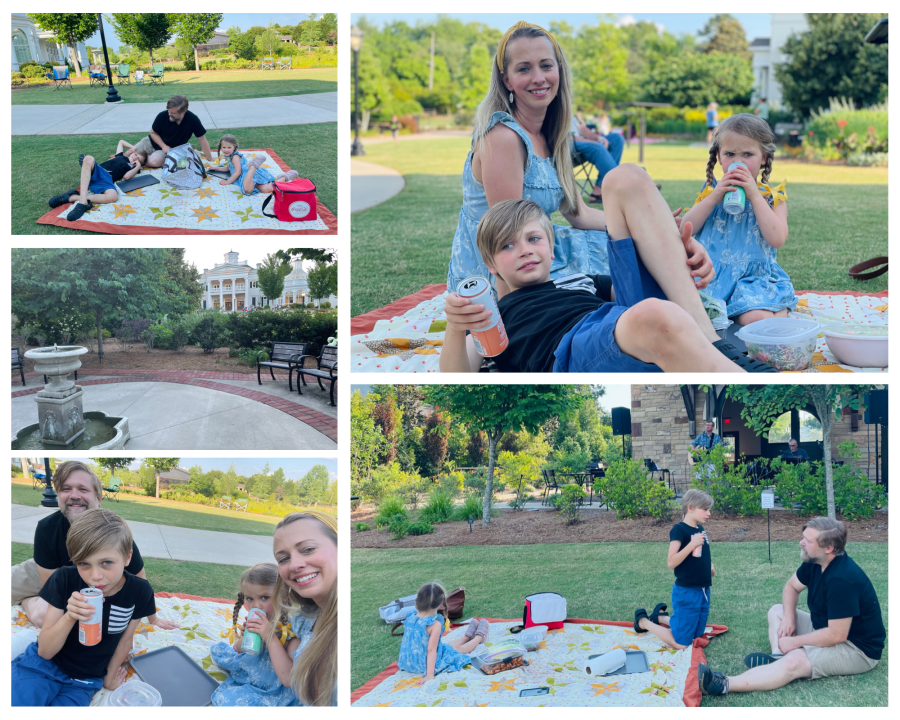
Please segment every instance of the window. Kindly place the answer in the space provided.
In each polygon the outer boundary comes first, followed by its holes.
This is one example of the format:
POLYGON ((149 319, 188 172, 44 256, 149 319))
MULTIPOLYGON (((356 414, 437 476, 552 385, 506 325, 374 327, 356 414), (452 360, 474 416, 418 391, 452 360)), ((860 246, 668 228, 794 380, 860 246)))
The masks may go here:
POLYGON ((768 434, 768 443, 787 443, 792 435, 792 412, 797 412, 799 421, 800 435, 799 442, 813 442, 822 440, 822 426, 818 419, 810 413, 804 410, 785 412, 775 420, 768 434))
POLYGON ((16 61, 19 65, 33 60, 29 44, 24 32, 20 29, 15 29, 12 34, 12 41, 16 56, 16 61))

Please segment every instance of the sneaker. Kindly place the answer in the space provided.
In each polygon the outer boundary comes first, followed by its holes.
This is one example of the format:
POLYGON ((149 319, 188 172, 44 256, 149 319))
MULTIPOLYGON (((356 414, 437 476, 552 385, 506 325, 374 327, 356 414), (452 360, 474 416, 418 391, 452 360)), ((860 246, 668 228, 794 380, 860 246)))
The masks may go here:
POLYGON ((78 220, 93 207, 92 201, 88 200, 86 205, 80 202, 75 203, 66 217, 67 221, 73 222, 78 220))
POLYGON ((722 339, 713 343, 713 346, 718 350, 726 357, 748 373, 777 373, 778 371, 771 366, 750 358, 739 351, 736 347, 726 340, 722 339))
POLYGON ((772 654, 760 652, 756 652, 747 655, 744 659, 745 664, 748 669, 752 669, 757 667, 774 663, 782 659, 783 655, 781 654, 772 654))
POLYGON ((83 166, 83 162, 85 157, 86 157, 86 153, 81 153, 78 160, 79 166, 83 166))
POLYGON ((49 200, 49 206, 54 209, 70 202, 69 198, 73 195, 78 195, 78 188, 70 191, 53 197, 49 200))
POLYGON ((698 663, 698 682, 702 695, 715 695, 719 696, 728 694, 729 681, 727 677, 724 673, 711 670, 705 663, 698 663))

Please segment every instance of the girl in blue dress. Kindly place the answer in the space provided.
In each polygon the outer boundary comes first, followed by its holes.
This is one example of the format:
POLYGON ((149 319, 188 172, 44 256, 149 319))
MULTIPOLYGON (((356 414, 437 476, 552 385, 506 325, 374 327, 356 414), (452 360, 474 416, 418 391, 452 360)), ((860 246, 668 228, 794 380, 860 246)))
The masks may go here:
POLYGON ((784 317, 797 306, 797 299, 789 277, 776 261, 777 249, 783 246, 788 236, 788 208, 784 182, 772 189, 768 184, 775 151, 774 136, 767 122, 754 114, 738 114, 725 119, 717 129, 710 149, 706 180, 694 206, 681 220, 692 223, 696 237, 707 250, 713 262, 716 275, 706 292, 726 302, 728 316, 741 325, 773 317, 784 317), (737 214, 727 213, 722 202, 725 194, 735 187, 743 187, 746 197, 744 210, 737 214), (713 172, 717 161, 726 171, 717 183, 713 172), (747 166, 726 170, 733 162, 740 162, 747 166))
POLYGON ((227 134, 220 139, 218 147, 218 154, 219 162, 226 158, 228 163, 228 170, 233 174, 228 178, 220 181, 220 185, 238 184, 245 195, 255 195, 261 193, 272 193, 274 188, 273 182, 290 182, 300 176, 296 170, 291 170, 276 177, 269 171, 261 166, 266 159, 261 155, 256 156, 253 160, 247 161, 238 150, 238 142, 235 136, 227 134))
POLYGON ((212 704, 218 706, 297 706, 301 704, 291 688, 280 680, 273 666, 272 654, 278 653, 283 656, 280 660, 295 661, 312 635, 313 619, 298 614, 288 621, 288 615, 282 614, 274 625, 271 621, 276 617, 274 598, 278 569, 274 563, 262 563, 249 568, 241 577, 239 595, 234 608, 233 619, 235 638, 233 646, 221 641, 211 647, 211 659, 229 674, 212 695, 212 704), (263 641, 259 655, 250 655, 243 651, 242 644, 246 630, 259 634, 263 641), (265 619, 255 615, 245 622, 243 627, 238 627, 238 617, 242 605, 248 612, 256 607, 266 613, 265 619))
POLYGON ((445 627, 445 616, 438 611, 446 612, 446 592, 439 582, 424 584, 417 593, 415 604, 417 612, 408 614, 404 622, 404 633, 401 643, 398 665, 401 670, 424 675, 419 684, 432 680, 437 673, 458 671, 471 662, 468 655, 487 639, 489 631, 489 623, 485 620, 472 619, 463 638, 445 643, 440 640, 445 627))

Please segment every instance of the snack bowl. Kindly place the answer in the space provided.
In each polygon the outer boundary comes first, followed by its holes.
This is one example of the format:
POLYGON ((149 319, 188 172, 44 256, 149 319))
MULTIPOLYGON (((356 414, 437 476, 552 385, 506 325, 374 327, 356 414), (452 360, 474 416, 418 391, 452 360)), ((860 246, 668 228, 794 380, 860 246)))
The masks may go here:
POLYGON ((818 334, 822 326, 816 321, 798 318, 783 318, 777 317, 763 320, 743 327, 735 335, 746 343, 748 354, 751 358, 768 364, 780 371, 803 371, 811 364, 816 347, 818 334))
POLYGON ((108 695, 106 702, 107 706, 150 707, 158 707, 162 705, 161 695, 157 689, 150 685, 138 680, 133 680, 121 685, 108 695))
POLYGON ((883 368, 888 366, 889 343, 888 326, 883 324, 833 323, 824 328, 823 332, 829 349, 840 363, 855 367, 868 367, 883 368))
POLYGON ((500 658, 496 658, 490 661, 483 657, 474 655, 471 659, 472 665, 486 675, 491 675, 521 667, 525 664, 525 660, 523 656, 500 658))
POLYGON ((548 627, 544 625, 539 625, 528 628, 524 630, 518 635, 518 639, 524 646, 527 651, 531 652, 537 650, 541 643, 545 638, 548 631, 548 627))

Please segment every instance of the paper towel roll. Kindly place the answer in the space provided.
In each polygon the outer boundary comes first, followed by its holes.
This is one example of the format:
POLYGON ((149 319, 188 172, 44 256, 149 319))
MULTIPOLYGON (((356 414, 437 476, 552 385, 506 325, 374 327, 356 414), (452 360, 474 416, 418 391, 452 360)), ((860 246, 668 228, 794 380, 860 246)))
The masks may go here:
POLYGON ((583 658, 578 665, 579 669, 589 675, 596 676, 605 675, 613 672, 625 666, 626 655, 624 649, 618 648, 599 656, 589 659, 583 658))

